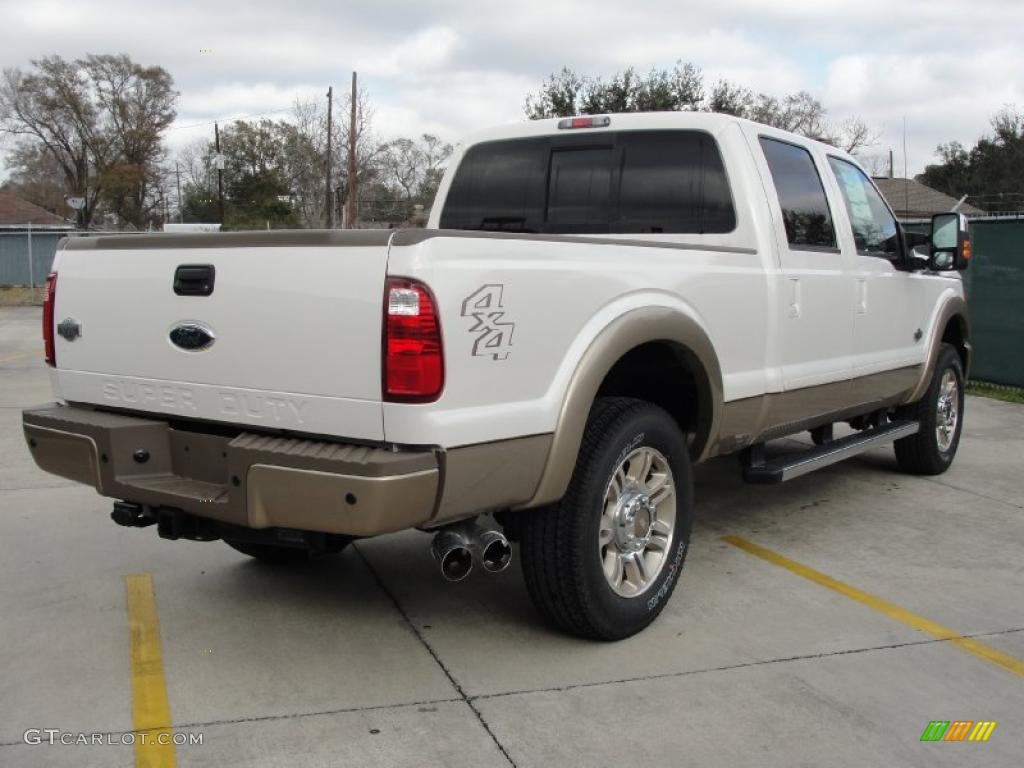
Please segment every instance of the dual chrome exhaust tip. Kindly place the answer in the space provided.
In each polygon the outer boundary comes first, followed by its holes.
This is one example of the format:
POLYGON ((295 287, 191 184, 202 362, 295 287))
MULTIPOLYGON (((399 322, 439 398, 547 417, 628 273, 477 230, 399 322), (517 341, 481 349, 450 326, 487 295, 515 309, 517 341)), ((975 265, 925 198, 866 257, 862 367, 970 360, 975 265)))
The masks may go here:
POLYGON ((473 568, 474 562, 479 562, 485 571, 495 574, 506 569, 511 561, 512 550, 507 538, 499 531, 491 529, 482 529, 473 521, 462 521, 441 529, 434 537, 431 548, 432 554, 441 567, 442 576, 449 581, 461 581, 469 575, 473 568))

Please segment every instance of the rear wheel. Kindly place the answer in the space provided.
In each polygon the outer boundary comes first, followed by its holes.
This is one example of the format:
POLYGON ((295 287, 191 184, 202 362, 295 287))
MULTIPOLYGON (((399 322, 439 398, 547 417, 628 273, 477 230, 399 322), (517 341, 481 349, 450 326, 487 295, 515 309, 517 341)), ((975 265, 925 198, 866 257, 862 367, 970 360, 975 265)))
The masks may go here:
POLYGON ((693 513, 691 472, 685 437, 669 414, 654 404, 627 398, 601 398, 595 403, 587 425, 575 470, 564 499, 550 507, 520 514, 520 552, 528 592, 543 618, 558 628, 583 637, 612 640, 628 637, 647 627, 659 615, 679 579, 689 541, 693 513))
POLYGON ((344 537, 335 537, 329 549, 315 552, 306 548, 259 543, 228 539, 223 539, 226 544, 237 551, 265 563, 277 565, 293 565, 307 562, 315 557, 325 555, 334 555, 340 552, 351 541, 344 537))
POLYGON ((964 406, 964 376, 961 361, 955 348, 948 344, 942 344, 931 381, 923 399, 901 410, 902 417, 918 421, 920 428, 916 434, 896 441, 894 445, 898 465, 905 472, 923 475, 937 475, 946 471, 954 459, 961 435, 964 406))

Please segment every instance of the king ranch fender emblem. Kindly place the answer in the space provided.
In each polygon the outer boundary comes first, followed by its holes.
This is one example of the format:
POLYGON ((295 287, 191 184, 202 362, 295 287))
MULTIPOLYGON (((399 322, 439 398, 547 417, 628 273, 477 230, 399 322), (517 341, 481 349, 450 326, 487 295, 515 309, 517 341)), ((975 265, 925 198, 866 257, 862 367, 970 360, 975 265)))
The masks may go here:
POLYGON ((468 332, 476 335, 472 350, 473 356, 489 356, 494 360, 506 360, 510 354, 515 323, 505 319, 506 313, 503 308, 503 284, 488 284, 482 286, 464 300, 462 306, 461 316, 474 320, 468 332))
POLYGON ((57 334, 70 343, 81 336, 81 324, 73 318, 69 317, 61 321, 57 328, 57 334))

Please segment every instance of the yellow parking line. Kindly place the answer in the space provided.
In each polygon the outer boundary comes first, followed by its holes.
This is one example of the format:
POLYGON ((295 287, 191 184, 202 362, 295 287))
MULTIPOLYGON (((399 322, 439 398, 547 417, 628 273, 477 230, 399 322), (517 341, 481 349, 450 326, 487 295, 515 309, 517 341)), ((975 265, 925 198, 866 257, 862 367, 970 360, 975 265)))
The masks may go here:
POLYGON ((135 763, 138 768, 175 768, 175 750, 171 739, 169 707, 163 670, 159 628, 152 579, 149 573, 125 575, 130 645, 133 731, 148 734, 143 738, 137 736, 135 742, 135 763))
POLYGON ((834 591, 888 616, 912 628, 926 633, 940 640, 947 641, 981 659, 1024 677, 1024 662, 983 643, 920 616, 891 603, 839 581, 809 567, 796 562, 738 536, 723 536, 722 540, 768 562, 786 569, 819 585, 834 591))
POLYGON ((21 353, 3 358, 0 358, 0 364, 13 361, 42 355, 43 354, 41 350, 36 350, 29 352, 21 353))

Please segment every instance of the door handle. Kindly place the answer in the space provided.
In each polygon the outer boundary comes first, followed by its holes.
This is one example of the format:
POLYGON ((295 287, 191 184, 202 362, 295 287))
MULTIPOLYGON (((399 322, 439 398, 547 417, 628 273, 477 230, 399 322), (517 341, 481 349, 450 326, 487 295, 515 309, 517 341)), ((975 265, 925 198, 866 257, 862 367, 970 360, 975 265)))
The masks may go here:
POLYGON ((799 278, 789 278, 790 288, 790 300, 788 316, 792 319, 799 319, 801 316, 801 287, 799 278))
POLYGON ((867 308, 867 294, 868 296, 867 280, 861 277, 858 281, 858 293, 857 314, 866 314, 867 308))
POLYGON ((193 264, 177 266, 174 276, 173 287, 174 293, 180 296, 210 296, 214 289, 216 271, 214 265, 200 265, 193 264))

